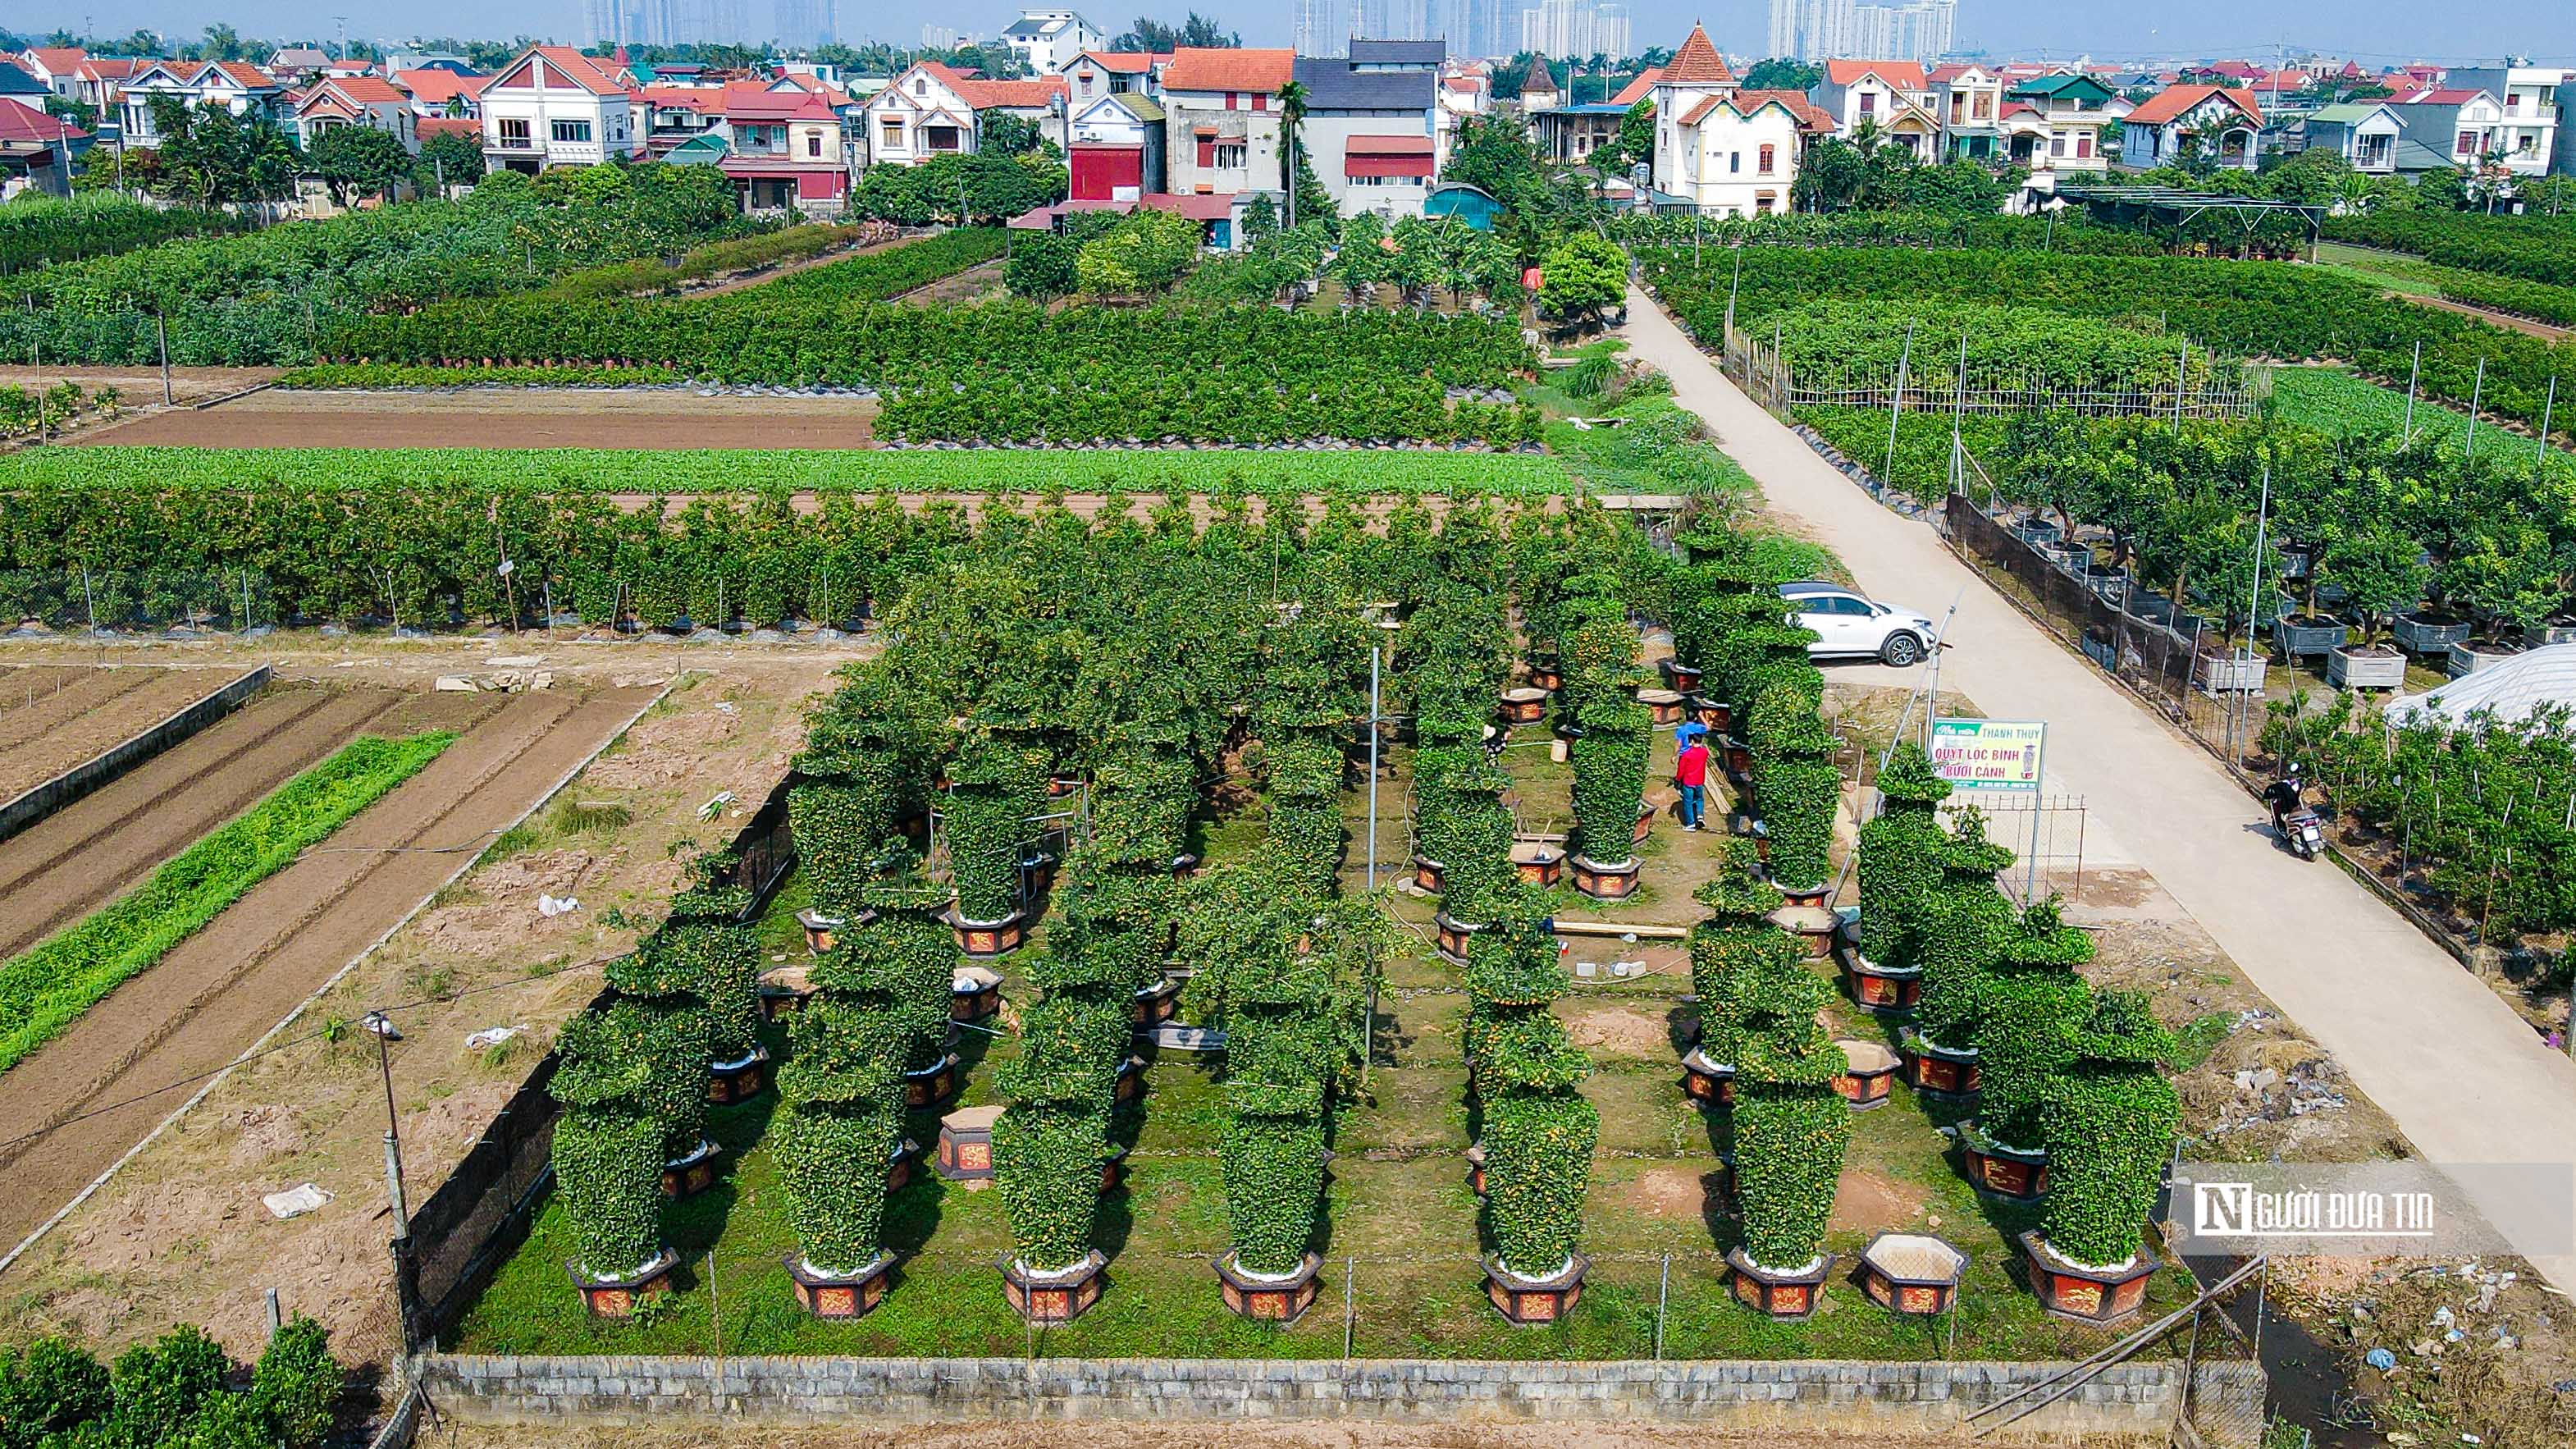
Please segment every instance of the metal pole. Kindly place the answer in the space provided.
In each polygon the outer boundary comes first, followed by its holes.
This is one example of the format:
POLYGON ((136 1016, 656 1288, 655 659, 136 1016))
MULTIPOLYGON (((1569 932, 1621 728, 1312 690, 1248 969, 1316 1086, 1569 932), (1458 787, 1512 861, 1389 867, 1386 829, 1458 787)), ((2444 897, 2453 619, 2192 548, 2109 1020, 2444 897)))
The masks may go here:
POLYGON ((2543 416, 2536 441, 2533 477, 2537 480, 2547 454, 2549 433, 2554 414, 2554 401, 2557 379, 2553 374, 2549 382, 2543 416))
POLYGON ((398 1132, 398 1121, 390 1074, 388 1042, 393 1033, 392 1025, 382 1012, 371 1012, 365 1019, 366 1028, 377 1038, 379 1049, 380 1071, 387 1112, 387 1128, 384 1139, 387 1180, 394 1240, 408 1239, 408 1213, 398 1132))
POLYGON ((2422 344, 2420 340, 2414 345, 2409 385, 2407 392, 2404 419, 2401 431, 2401 445, 2411 444, 2412 422, 2420 377, 2420 367, 2422 344))
POLYGON ((1728 335, 1732 335, 1736 313, 1737 300, 1740 288, 1742 246, 1740 242, 1734 247, 1734 266, 1726 315, 1725 325, 1728 335))
MULTIPOLYGON (((2258 528, 2252 561, 2252 578, 2249 584, 2248 629, 2245 657, 2249 667, 2253 658, 2254 633, 2260 605, 2262 561, 2267 543, 2269 467, 2266 463, 2262 476, 2260 501, 2258 505, 2258 528)), ((2242 756, 2241 741, 2232 737, 2230 766, 2234 767, 2242 756)), ((2241 689, 2235 691, 2240 697, 2239 713, 2243 709, 2242 697, 2248 692, 2241 689)), ((2241 724, 2234 733, 2241 736, 2241 724)))
POLYGON ((271 1287, 264 1291, 266 1325, 269 1339, 274 1340, 282 1329, 283 1319, 281 1296, 278 1289, 271 1287))
POLYGON ((174 399, 167 345, 166 318, 156 313, 156 330, 158 345, 159 363, 165 407, 173 405, 174 399))
POLYGON ((1881 476, 1883 483, 1892 482, 1894 453, 1896 448, 1903 394, 1907 382, 1911 346, 1917 323, 1909 321, 1905 340, 1900 355, 1900 362, 1892 404, 1886 464, 1881 476))
POLYGON ((2464 441, 2464 459, 2473 457, 2474 437, 2482 399, 2483 375, 2486 359, 2482 356, 2479 361, 2473 386, 2473 394, 2464 441))
POLYGON ((1659 1284, 1658 1305, 1654 1334, 1654 1360, 1661 1361, 1663 1357, 1666 1314, 1669 1286, 1670 1253, 1663 1254, 1659 1284))
POLYGON ((1368 748, 1369 766, 1367 867, 1366 874, 1367 889, 1374 892, 1375 882, 1379 782, 1380 670, 1382 647, 1372 646, 1372 657, 1368 748))
POLYGON ((2042 796, 2044 792, 2046 733, 2044 726, 2036 762, 2038 778, 2034 783, 2031 814, 2032 818, 2030 855, 2026 862, 2025 905, 2035 901, 2035 882, 2039 851, 2042 796))
POLYGON ((1345 1332, 1344 1359, 1352 1357, 1354 1326, 1354 1310, 1353 1287, 1355 1276, 1355 1257, 1346 1257, 1345 1297, 1345 1332))
POLYGON ((1960 351, 1960 358, 1954 395, 1954 411, 1949 491, 1954 493, 1963 491, 1962 430, 1964 415, 1965 374, 1968 363, 1969 335, 1963 327, 1960 351))
POLYGON ((2183 398, 2187 383, 2187 368, 2189 344, 2187 335, 2182 341, 2177 368, 2177 389, 2174 412, 2174 424, 2177 436, 2181 429, 2183 417, 2183 398))

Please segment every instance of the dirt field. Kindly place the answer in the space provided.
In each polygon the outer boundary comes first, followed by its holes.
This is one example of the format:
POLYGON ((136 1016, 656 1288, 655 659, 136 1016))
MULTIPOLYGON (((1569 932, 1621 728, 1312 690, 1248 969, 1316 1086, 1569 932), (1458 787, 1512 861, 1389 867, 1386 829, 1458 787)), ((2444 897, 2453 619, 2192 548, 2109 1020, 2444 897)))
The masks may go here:
MULTIPOLYGON (((173 1321, 203 1322, 238 1353, 255 1353, 262 1331, 262 1288, 280 1287, 290 1309, 321 1317, 345 1361, 382 1362, 394 1339, 383 1169, 384 1105, 371 1038, 316 1039, 320 1027, 387 1007, 406 1038, 391 1049, 410 1196, 418 1204, 434 1190, 550 1042, 554 1028, 599 989, 598 965, 658 917, 679 880, 685 847, 728 840, 785 770, 802 737, 802 702, 850 652, 713 649, 687 655, 692 671, 675 679, 669 652, 555 649, 546 664, 600 685, 579 708, 583 728, 536 729, 515 711, 574 702, 562 693, 519 696, 437 764, 347 828, 352 832, 429 813, 399 844, 484 848, 505 814, 477 813, 500 786, 474 791, 451 772, 482 739, 497 747, 507 780, 552 783, 580 752, 557 744, 586 731, 586 750, 665 680, 673 687, 558 797, 628 811, 626 825, 585 831, 544 809, 501 842, 280 1036, 290 1045, 237 1070, 9 1271, 0 1335, 66 1329, 107 1344, 151 1335, 173 1321), (280 1222, 259 1197, 310 1180, 335 1197, 318 1212, 280 1222), (546 919, 534 908, 539 892, 579 898, 580 910, 546 919), (522 1029, 496 1047, 465 1047, 468 1034, 490 1026, 522 1029), (735 798, 702 820, 698 810, 724 790, 735 798), (516 758, 508 739, 534 737, 535 753, 516 758)), ((452 640, 388 650, 381 641, 273 639, 282 676, 422 683, 424 675, 469 667, 493 651, 488 641, 452 640)), ((263 893, 316 865, 343 876, 374 863, 377 877, 350 889, 304 880, 293 899, 343 901, 388 894, 380 879, 400 872, 410 905, 454 867, 455 855, 313 856, 262 886, 263 893)), ((330 964, 241 1018, 258 1022, 220 1050, 225 1061, 395 919, 390 913, 326 953, 330 964)), ((185 1098, 181 1091, 110 1118, 130 1143, 185 1098)), ((175 1035, 129 1075, 167 1081, 183 1072, 165 1055, 192 1031, 175 1035)), ((32 1110, 7 1095, 36 1063, 0 1078, 0 1109, 32 1110)), ((299 943, 347 913, 336 909, 300 932, 299 943)), ((497 695, 418 696, 491 705, 497 695)), ((13 1243, 24 1228, 3 1211, 13 1243)), ((513 815, 541 785, 519 791, 513 815)), ((26 1183, 33 1155, 11 1174, 26 1183)), ((263 900, 257 891, 226 922, 263 900)))
POLYGON ((394 926, 507 824, 544 798, 562 776, 616 733, 652 696, 647 689, 507 695, 424 694, 400 707, 403 727, 457 727, 465 736, 420 773, 316 848, 263 883, 0 1080, 0 1116, 17 1134, 46 1133, 0 1149, 14 1189, 0 1205, 0 1238, 14 1243, 68 1201, 185 1097, 173 1087, 230 1062, 329 977, 394 926))
POLYGON ((905 294, 899 300, 907 305, 922 306, 965 305, 990 299, 1004 291, 1004 262, 997 260, 970 268, 905 294))
POLYGON ((270 688, 237 711, 0 845, 0 959, 16 954, 92 910, 363 730, 404 731, 420 711, 396 712, 396 706, 421 697, 378 686, 343 690, 292 684, 270 688))
POLYGON ((269 390, 200 411, 168 412, 75 437, 82 442, 234 448, 309 447, 384 448, 412 447, 677 449, 744 448, 842 449, 871 447, 875 402, 853 397, 702 396, 690 391, 517 388, 446 392, 269 390))
POLYGON ((68 666, 0 670, 0 801, 11 800, 128 739, 229 683, 234 674, 200 670, 68 666))

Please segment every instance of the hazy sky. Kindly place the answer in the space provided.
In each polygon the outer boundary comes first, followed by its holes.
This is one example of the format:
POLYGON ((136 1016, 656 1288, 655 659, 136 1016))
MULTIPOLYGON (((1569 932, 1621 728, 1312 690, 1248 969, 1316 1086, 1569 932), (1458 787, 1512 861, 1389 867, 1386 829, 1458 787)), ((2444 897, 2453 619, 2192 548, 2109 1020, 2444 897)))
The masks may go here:
MULTIPOLYGON (((2032 57, 2073 53, 2259 55, 2285 43, 2360 55, 2365 61, 2427 60, 2458 63, 2515 52, 2545 59, 2576 60, 2576 5, 2564 0, 2488 0, 2462 8, 2403 0, 2156 0, 2132 4, 2066 4, 2059 0, 1961 0, 1958 39, 1960 46, 2032 57)), ((581 24, 580 0, 453 0, 431 7, 364 0, 12 0, 6 24, 23 30, 89 23, 103 34, 143 27, 188 35, 219 19, 257 36, 300 32, 329 40, 336 16, 346 16, 351 36, 399 39, 427 16, 438 30, 503 36, 530 31, 573 40, 581 24)), ((843 38, 916 43, 924 19, 990 34, 1017 15, 1010 0, 837 0, 843 38)), ((1694 18, 1706 21, 1722 50, 1758 53, 1766 34, 1766 0, 1631 0, 1637 45, 1676 44, 1694 18)), ((1214 4, 1199 0, 1251 43, 1285 45, 1291 24, 1288 0, 1214 4)), ((1086 6, 1084 14, 1114 34, 1131 18, 1138 0, 1086 6)), ((755 32, 769 32, 775 0, 743 0, 755 32)), ((1187 0, 1175 0, 1158 13, 1178 21, 1187 0)))

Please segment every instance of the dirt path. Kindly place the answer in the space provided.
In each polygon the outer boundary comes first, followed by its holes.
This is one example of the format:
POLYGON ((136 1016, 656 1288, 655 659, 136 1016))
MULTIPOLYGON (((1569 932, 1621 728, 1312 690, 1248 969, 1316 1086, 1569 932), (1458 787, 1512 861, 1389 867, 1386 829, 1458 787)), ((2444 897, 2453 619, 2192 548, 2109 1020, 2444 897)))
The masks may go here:
MULTIPOLYGON (((1843 558, 1869 593, 1938 611, 1953 595, 1962 599, 1942 677, 2000 718, 2046 719, 2051 725, 2047 762, 2053 789, 2087 797, 2097 849, 2133 860, 2165 887, 2271 999, 2335 1056, 2424 1157, 2437 1164, 2576 1163, 2576 1064, 2551 1051, 2486 987, 2338 870, 2297 861, 2275 847, 2255 804, 2209 756, 2137 707, 2098 671, 2030 622, 1946 549, 1933 530, 1881 508, 1727 381, 1642 292, 1629 294, 1632 354, 1670 374, 1679 401, 1708 421, 1780 513, 1800 520, 1843 558)), ((2532 1260, 2561 1290, 2576 1286, 2576 1244, 2532 1260)), ((2513 1204, 2480 1202, 2493 1215, 2513 1204)))
POLYGON ((170 671, 102 665, 50 692, 21 697, 15 708, 0 717, 0 801, 11 800, 110 749, 222 687, 232 676, 209 671, 170 671))
POLYGON ((857 247, 839 249, 729 278, 711 285, 683 290, 679 296, 692 299, 721 295, 766 284, 803 271, 883 251, 920 238, 899 236, 857 247))
POLYGON ((341 692, 313 686, 285 686, 269 689, 247 706, 0 845, 0 959, 16 954, 93 910, 411 698, 399 690, 372 688, 341 692))
POLYGON ((165 412, 97 432, 94 440, 121 446, 406 448, 410 447, 678 449, 733 448, 853 449, 871 447, 875 401, 851 396, 785 397, 721 395, 707 398, 686 390, 511 388, 442 392, 269 390, 201 411, 165 412))
POLYGON ((73 1197, 184 1098, 180 1085, 231 1060, 339 969, 398 923, 505 825, 543 797, 567 770, 626 724, 651 696, 649 690, 609 690, 585 698, 554 692, 503 697, 429 696, 419 713, 471 724, 465 736, 419 774, 293 864, 271 877, 0 1080, 0 1117, 21 1140, 0 1152, 13 1189, 0 1204, 0 1239, 13 1244, 73 1197))
POLYGON ((2469 316, 2496 326, 2552 342, 2563 340, 2570 335, 2570 329, 2441 297, 2390 290, 2386 295, 2411 301, 2424 306, 2469 316))

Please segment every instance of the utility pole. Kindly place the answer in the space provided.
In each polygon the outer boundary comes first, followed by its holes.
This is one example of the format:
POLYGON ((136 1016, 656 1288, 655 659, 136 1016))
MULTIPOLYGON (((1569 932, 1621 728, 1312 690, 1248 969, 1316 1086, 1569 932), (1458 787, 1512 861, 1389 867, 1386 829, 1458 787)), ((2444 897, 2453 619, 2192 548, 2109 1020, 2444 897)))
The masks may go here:
POLYGON ((2535 449, 2533 480, 2537 481, 2546 458, 2551 424, 2554 416, 2554 402, 2557 378, 2553 375, 2549 381, 2543 416, 2538 432, 2535 449))
POLYGON ((2413 349, 2413 360, 2410 370, 2410 378, 2406 399, 2404 420, 2401 432, 2401 446, 2411 445, 2412 423, 2420 375, 2422 343, 2419 338, 2413 349))
POLYGON ((1911 344, 1915 335, 1916 322, 1910 320, 1902 349, 1892 402, 1886 465, 1881 476, 1882 483, 1892 483, 1893 466, 1903 394, 1907 383, 1911 344))
POLYGON ((1368 805, 1368 837, 1366 875, 1367 888, 1373 892, 1375 887, 1379 779, 1380 689, 1380 671, 1383 646, 1372 646, 1372 653, 1368 742, 1369 774, 1368 805))
POLYGON ((2479 412, 2482 401, 2483 374, 2487 360, 2482 356, 2479 361, 2473 386, 2473 394, 2464 441, 2464 459, 2473 457, 2474 439, 2479 412))

